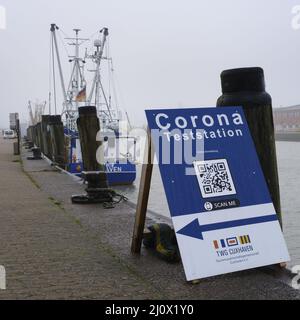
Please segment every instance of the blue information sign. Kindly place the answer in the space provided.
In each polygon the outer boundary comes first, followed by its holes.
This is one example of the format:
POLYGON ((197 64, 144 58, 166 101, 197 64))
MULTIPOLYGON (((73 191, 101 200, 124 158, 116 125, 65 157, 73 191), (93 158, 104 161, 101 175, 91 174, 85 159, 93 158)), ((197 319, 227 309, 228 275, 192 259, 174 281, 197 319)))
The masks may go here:
POLYGON ((238 107, 214 108, 201 108, 146 110, 147 119, 156 153, 161 175, 181 254, 187 278, 189 280, 281 262, 288 261, 289 256, 271 199, 242 108, 238 107))

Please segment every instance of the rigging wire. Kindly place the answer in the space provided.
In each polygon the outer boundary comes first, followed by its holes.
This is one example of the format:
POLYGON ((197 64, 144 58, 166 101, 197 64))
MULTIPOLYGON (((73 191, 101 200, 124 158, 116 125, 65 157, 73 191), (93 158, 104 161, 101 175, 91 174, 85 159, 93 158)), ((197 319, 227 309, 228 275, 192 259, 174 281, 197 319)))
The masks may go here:
POLYGON ((59 30, 66 38, 70 38, 63 30, 60 26, 59 28, 59 30))
POLYGON ((99 78, 99 82, 103 97, 107 106, 107 109, 111 120, 113 119, 110 108, 108 104, 108 102, 103 88, 101 80, 99 78))
POLYGON ((112 88, 115 101, 116 105, 116 109, 118 110, 119 109, 119 105, 117 93, 115 82, 115 78, 114 80, 115 76, 114 71, 112 63, 112 59, 110 63, 111 65, 111 73, 113 74, 112 77, 112 88))
POLYGON ((117 92, 118 92, 120 100, 121 100, 121 105, 124 106, 124 104, 125 106, 124 99, 119 83, 116 73, 115 74, 114 69, 112 61, 111 60, 112 70, 113 74, 114 72, 114 76, 112 78, 112 85, 115 97, 116 95, 117 97, 117 92))
POLYGON ((89 36, 87 40, 85 40, 80 44, 82 44, 88 41, 91 42, 91 46, 92 46, 92 42, 91 38, 92 40, 94 36, 99 33, 99 30, 97 30, 97 31, 93 33, 89 36))
POLYGON ((108 37, 107 42, 107 46, 108 50, 107 57, 109 57, 108 62, 109 70, 109 74, 110 84, 112 88, 114 100, 115 102, 115 106, 118 112, 119 108, 119 104, 118 97, 116 89, 115 80, 115 76, 113 64, 113 61, 111 57, 110 41, 108 37))
POLYGON ((107 63, 107 67, 108 83, 108 88, 109 104, 110 109, 111 107, 111 77, 110 66, 110 62, 109 57, 110 59, 109 50, 109 38, 107 38, 106 53, 107 63))
POLYGON ((61 31, 60 28, 56 34, 58 34, 59 39, 65 51, 67 58, 71 57, 70 56, 69 51, 68 53, 67 46, 66 47, 65 42, 62 37, 61 35, 61 31))

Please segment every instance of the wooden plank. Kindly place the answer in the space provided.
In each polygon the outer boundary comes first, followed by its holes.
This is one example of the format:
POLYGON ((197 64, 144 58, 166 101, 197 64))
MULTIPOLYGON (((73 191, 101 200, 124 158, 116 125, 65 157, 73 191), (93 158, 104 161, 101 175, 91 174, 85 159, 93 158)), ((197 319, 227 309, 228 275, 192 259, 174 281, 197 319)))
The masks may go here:
POLYGON ((145 148, 144 162, 142 166, 142 170, 139 189, 138 199, 136 211, 135 221, 133 235, 131 247, 131 252, 134 254, 140 254, 143 236, 145 224, 148 202, 150 190, 152 173, 153 167, 154 149, 152 144, 150 131, 148 128, 147 133, 148 138, 147 140, 148 142, 145 148))

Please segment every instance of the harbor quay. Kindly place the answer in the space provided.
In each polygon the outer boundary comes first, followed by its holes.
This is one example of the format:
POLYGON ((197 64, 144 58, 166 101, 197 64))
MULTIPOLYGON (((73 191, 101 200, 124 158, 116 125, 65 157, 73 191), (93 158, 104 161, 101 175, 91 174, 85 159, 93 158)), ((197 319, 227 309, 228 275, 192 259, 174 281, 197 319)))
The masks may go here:
MULTIPOLYGON (((100 204, 77 205, 71 202, 71 195, 83 193, 85 186, 73 176, 51 165, 44 159, 32 161, 28 160, 29 151, 21 147, 21 155, 13 156, 13 141, 0 138, 0 158, 1 182, 0 239, 1 243, 0 256, 0 264, 5 270, 5 288, 0 288, 0 299, 184 299, 300 299, 300 291, 293 289, 290 285, 291 278, 286 270, 271 267, 254 269, 206 278, 193 283, 186 281, 181 262, 175 263, 168 263, 160 259, 148 249, 142 248, 141 255, 133 255, 130 250, 136 205, 132 199, 118 204, 113 208, 106 209, 100 204)), ((165 217, 148 213, 146 225, 159 221, 164 221, 165 217)))

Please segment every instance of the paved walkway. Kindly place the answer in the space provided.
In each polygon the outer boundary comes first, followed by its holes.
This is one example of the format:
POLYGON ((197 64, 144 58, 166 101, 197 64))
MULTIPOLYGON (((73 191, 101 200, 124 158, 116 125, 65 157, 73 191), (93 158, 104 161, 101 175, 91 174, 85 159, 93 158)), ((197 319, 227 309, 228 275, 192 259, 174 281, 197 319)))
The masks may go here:
POLYGON ((129 251, 134 218, 134 209, 125 203, 114 209, 106 210, 98 205, 79 206, 71 204, 70 195, 83 191, 83 186, 77 183, 70 176, 56 171, 43 160, 37 161, 26 161, 26 154, 23 154, 23 163, 13 161, 18 158, 12 156, 12 142, 0 139, 0 264, 6 268, 7 278, 7 290, 0 290, 0 299, 52 299, 83 298, 106 299, 153 299, 157 298, 180 299, 300 299, 300 293, 272 276, 258 270, 252 270, 201 280, 197 286, 186 283, 181 264, 167 264, 143 249, 141 258, 133 257, 129 251))
POLYGON ((5 141, 0 138, 0 258, 0 264, 5 267, 7 275, 7 290, 0 290, 0 298, 24 299, 31 298, 49 299, 80 298, 157 298, 161 295, 135 275, 109 252, 85 232, 78 222, 61 209, 38 188, 29 176, 22 171, 20 162, 13 162, 11 142, 5 141))

